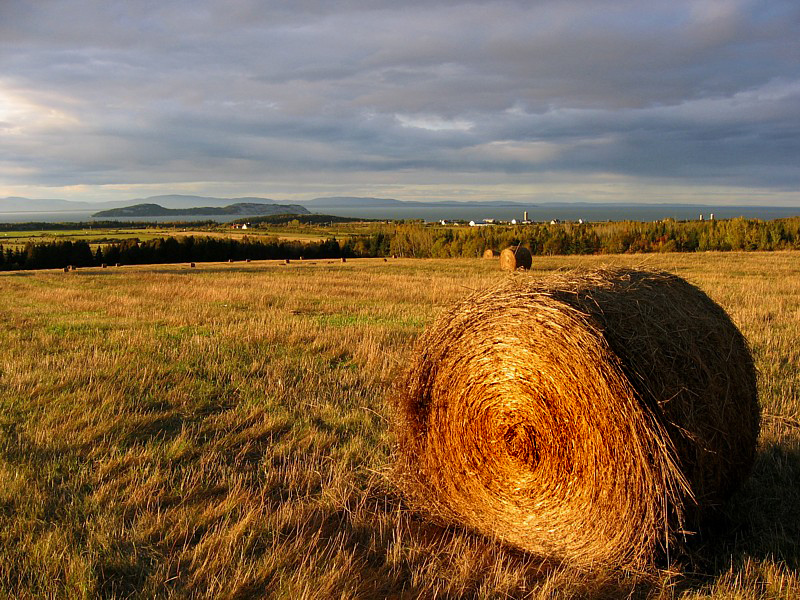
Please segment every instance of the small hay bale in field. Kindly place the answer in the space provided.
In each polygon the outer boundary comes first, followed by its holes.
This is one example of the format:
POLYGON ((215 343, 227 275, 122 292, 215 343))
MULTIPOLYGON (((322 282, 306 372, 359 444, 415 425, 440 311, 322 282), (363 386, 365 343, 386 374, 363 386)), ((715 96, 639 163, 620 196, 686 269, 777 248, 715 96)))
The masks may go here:
POLYGON ((511 246, 503 250, 500 255, 500 267, 504 270, 515 271, 519 269, 530 270, 532 263, 532 257, 530 252, 526 247, 519 245, 511 246))
POLYGON ((347 261, 346 262, 346 257, 341 257, 341 261, 342 263, 346 263, 347 261))
POLYGON ((64 267, 63 270, 64 272, 68 272, 70 271, 70 267, 66 266, 68 267, 64 267))
POLYGON ((116 264, 115 262, 115 267, 120 267, 121 265, 121 263, 117 262, 116 264))
POLYGON ((484 251, 483 255, 482 255, 484 259, 493 259, 498 257, 499 255, 497 252, 489 248, 484 251))
POLYGON ((190 268, 196 268, 196 264, 193 262, 190 263, 190 268))
POLYGON ((284 260, 284 264, 290 264, 290 262, 291 262, 289 258, 287 258, 284 260))
POLYGON ((107 268, 107 264, 106 263, 102 263, 101 266, 102 269, 106 269, 107 268))
POLYGON ((439 520, 460 524, 540 556, 581 567, 598 566, 648 568, 671 547, 682 544, 686 528, 695 528, 710 511, 728 498, 749 473, 754 457, 760 421, 754 364, 746 342, 724 311, 700 290, 673 274, 627 269, 570 272, 541 280, 516 278, 495 289, 478 293, 441 315, 419 339, 406 373, 398 380, 395 417, 397 480, 413 506, 439 520))
POLYGON ((252 260, 248 258, 247 260, 246 258, 246 263, 250 263, 251 261, 252 260))

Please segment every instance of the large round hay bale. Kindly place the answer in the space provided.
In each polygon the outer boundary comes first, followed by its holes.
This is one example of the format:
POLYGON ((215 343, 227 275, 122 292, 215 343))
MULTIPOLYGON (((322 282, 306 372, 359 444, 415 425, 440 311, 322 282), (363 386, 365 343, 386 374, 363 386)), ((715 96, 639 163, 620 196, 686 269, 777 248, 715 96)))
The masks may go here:
POLYGON ((500 267, 504 270, 515 271, 519 269, 527 270, 531 268, 532 262, 532 255, 528 249, 520 245, 511 246, 503 250, 500 255, 500 267))
POLYGON ((488 248, 484 251, 483 255, 483 259, 492 259, 497 257, 498 253, 492 249, 488 248))
POLYGON ((726 499, 750 472, 760 425, 754 365, 746 341, 724 311, 696 287, 669 273, 623 269, 570 272, 541 280, 516 279, 474 295, 445 313, 419 338, 409 368, 398 381, 396 413, 397 479, 413 506, 438 519, 458 523, 538 555, 578 566, 648 567, 694 528, 708 511, 726 499))

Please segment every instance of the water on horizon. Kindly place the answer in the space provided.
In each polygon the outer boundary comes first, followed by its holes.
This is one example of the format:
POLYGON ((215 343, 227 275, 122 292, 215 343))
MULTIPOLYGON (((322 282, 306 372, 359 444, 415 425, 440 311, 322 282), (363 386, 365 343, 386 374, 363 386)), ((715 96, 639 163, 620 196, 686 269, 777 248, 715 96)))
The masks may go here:
MULTIPOLYGON (((427 221, 450 220, 470 220, 497 219, 501 220, 522 219, 524 210, 528 212, 531 221, 548 222, 556 219, 562 221, 619 221, 623 220, 644 221, 654 221, 669 218, 680 220, 696 220, 702 215, 706 220, 713 213, 715 219, 727 219, 741 216, 766 220, 800 215, 800 207, 734 206, 646 205, 627 205, 623 206, 582 204, 543 204, 527 206, 483 206, 443 205, 439 207, 424 206, 358 207, 326 208, 315 211, 322 214, 373 219, 423 219, 427 221)), ((57 223, 109 221, 145 223, 215 221, 223 224, 243 217, 240 215, 200 215, 149 217, 133 217, 93 219, 90 215, 95 211, 71 211, 67 212, 12 212, 0 213, 0 223, 23 223, 30 222, 57 223)))

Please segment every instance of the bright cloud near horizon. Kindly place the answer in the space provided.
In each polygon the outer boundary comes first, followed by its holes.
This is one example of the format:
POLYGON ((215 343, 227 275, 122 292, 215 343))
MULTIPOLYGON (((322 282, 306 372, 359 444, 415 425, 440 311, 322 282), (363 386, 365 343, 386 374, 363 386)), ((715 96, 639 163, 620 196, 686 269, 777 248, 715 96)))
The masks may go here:
POLYGON ((323 195, 370 195, 412 200, 463 200, 679 202, 800 206, 800 4, 795 0, 716 0, 656 2, 590 0, 465 2, 461 1, 185 0, 1 0, 0 5, 0 196, 86 200, 111 200, 170 193, 300 199, 323 195))

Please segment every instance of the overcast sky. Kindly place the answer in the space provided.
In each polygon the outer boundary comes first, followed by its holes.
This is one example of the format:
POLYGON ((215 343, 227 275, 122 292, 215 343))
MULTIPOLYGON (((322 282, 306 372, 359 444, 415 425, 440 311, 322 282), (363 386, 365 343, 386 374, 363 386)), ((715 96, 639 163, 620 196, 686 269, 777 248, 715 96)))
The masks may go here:
POLYGON ((230 196, 255 195, 298 200, 323 195, 368 195, 413 200, 620 201, 800 205, 800 2, 794 0, 663 2, 585 0, 469 2, 456 1, 261 0, 0 0, 0 196, 108 200, 172 193, 230 196))

